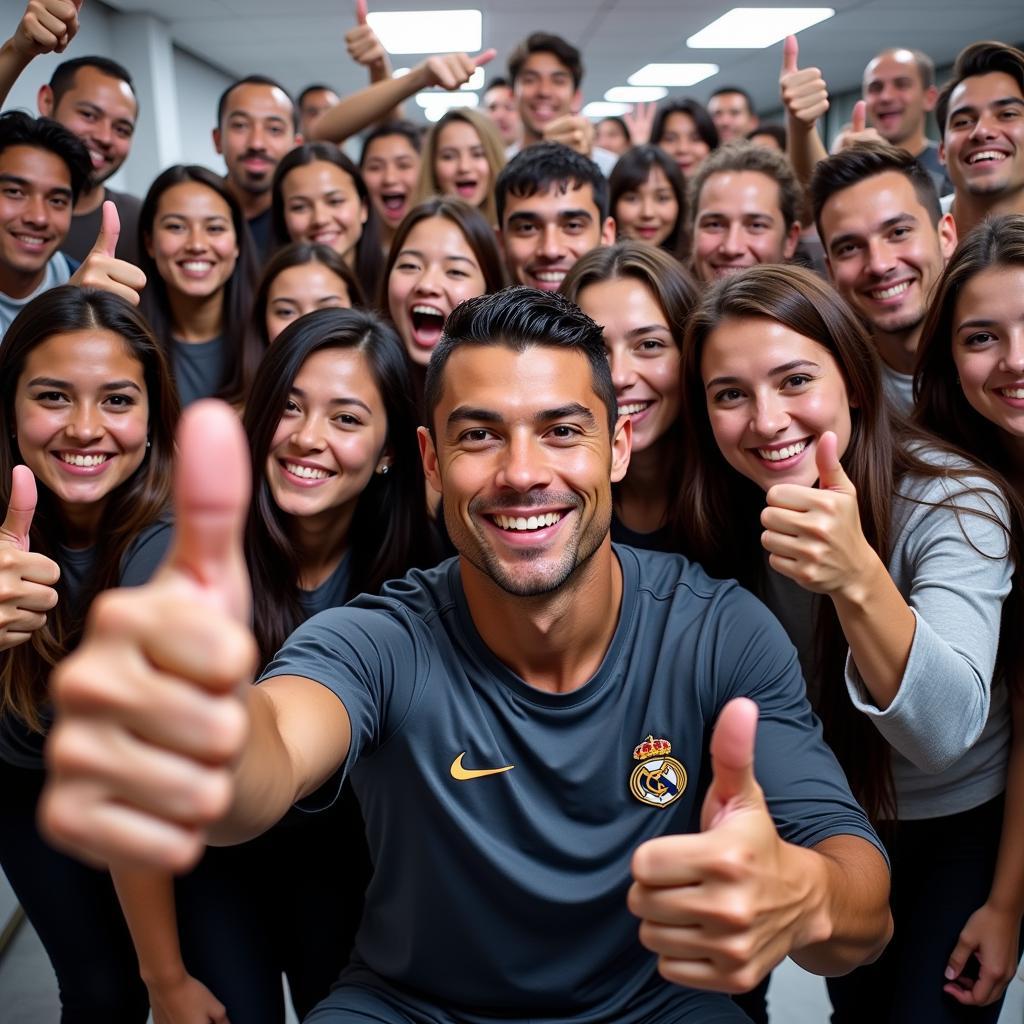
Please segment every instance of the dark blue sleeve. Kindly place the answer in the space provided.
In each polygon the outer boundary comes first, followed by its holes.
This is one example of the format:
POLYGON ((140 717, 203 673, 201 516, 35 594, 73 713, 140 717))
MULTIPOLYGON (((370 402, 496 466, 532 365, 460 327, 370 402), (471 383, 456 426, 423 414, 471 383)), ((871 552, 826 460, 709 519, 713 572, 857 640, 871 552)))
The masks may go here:
POLYGON ((140 586, 148 582, 164 559, 170 546, 173 530, 170 522, 162 521, 144 530, 130 547, 123 560, 120 585, 126 587, 140 586))

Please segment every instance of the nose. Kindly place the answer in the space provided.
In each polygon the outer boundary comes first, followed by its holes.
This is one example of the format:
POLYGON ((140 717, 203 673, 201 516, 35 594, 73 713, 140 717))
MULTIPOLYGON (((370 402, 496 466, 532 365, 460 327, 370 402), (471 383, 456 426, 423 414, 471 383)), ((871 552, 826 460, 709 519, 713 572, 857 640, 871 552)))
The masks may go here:
POLYGON ((649 194, 644 194, 641 198, 641 206, 640 211, 641 219, 646 220, 655 218, 657 214, 655 201, 653 196, 649 194))
POLYGON ((559 226, 555 223, 548 223, 544 228, 539 239, 538 255, 542 258, 551 262, 558 262, 563 256, 565 251, 559 226))
POLYGON ((249 131, 248 148, 253 150, 261 151, 265 149, 265 134, 263 126, 258 121, 251 124, 249 131))
POLYGON ((730 223, 719 247, 723 255, 730 256, 740 256, 745 251, 743 226, 741 222, 737 220, 730 223))
POLYGON ((874 238, 868 241, 868 269, 872 275, 882 278, 894 268, 895 262, 888 245, 881 239, 874 238))
POLYGON ((970 139, 981 139, 994 137, 998 131, 997 125, 992 114, 988 111, 983 110, 980 114, 976 122, 969 135, 970 139))
POLYGON ((82 402, 76 406, 67 428, 68 435, 81 442, 87 442, 95 440, 102 435, 103 431, 101 417, 97 408, 92 402, 82 402))
POLYGON ((613 383, 617 393, 626 392, 636 381, 636 375, 629 357, 623 352, 612 349, 607 351, 613 383))
POLYGON ((788 413, 783 399, 774 390, 770 393, 765 393, 757 395, 751 426, 754 433, 766 439, 770 439, 776 436, 789 425, 791 418, 788 413))
POLYGON ((1003 361, 1005 365, 1006 370, 1014 374, 1024 374, 1024 328, 1012 329, 1008 340, 1003 361))
POLYGON ((292 437, 292 442, 296 449, 303 451, 317 451, 323 447, 323 424, 320 418, 311 414, 307 414, 297 423, 292 437))
POLYGON ((321 200, 316 200, 312 206, 312 218, 314 226, 322 226, 329 222, 329 208, 325 202, 321 200))
POLYGON ((423 268, 414 287, 415 293, 420 294, 439 295, 442 289, 442 278, 443 272, 440 266, 433 264, 429 264, 423 268))
POLYGON ((541 450, 531 430, 521 434, 516 432, 510 436, 504 450, 503 457, 496 481, 498 486, 510 489, 522 495, 535 489, 546 487, 552 479, 541 450))
POLYGON ((91 140, 104 146, 108 146, 112 140, 112 127, 110 121, 104 118, 100 118, 94 125, 89 136, 91 140))
POLYGON ((41 193, 30 195, 23 207, 22 214, 22 220, 28 223, 41 226, 45 226, 49 221, 49 207, 45 196, 41 193))
POLYGON ((207 246, 207 240, 202 225, 195 223, 189 227, 186 239, 186 249, 190 252, 197 252, 205 250, 207 246))
POLYGON ((472 160, 471 154, 467 151, 463 150, 458 153, 457 162, 457 169, 460 174, 469 172, 471 170, 472 160))

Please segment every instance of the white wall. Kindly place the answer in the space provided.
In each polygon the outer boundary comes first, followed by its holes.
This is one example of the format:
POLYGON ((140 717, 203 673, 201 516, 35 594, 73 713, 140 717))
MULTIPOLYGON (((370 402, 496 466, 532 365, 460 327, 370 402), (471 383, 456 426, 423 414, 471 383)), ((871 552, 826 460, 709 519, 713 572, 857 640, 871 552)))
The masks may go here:
POLYGON ((221 93, 234 79, 187 52, 175 47, 173 56, 178 95, 179 131, 181 143, 181 162, 202 164, 222 174, 226 171, 223 160, 215 151, 211 136, 216 118, 216 106, 221 93))

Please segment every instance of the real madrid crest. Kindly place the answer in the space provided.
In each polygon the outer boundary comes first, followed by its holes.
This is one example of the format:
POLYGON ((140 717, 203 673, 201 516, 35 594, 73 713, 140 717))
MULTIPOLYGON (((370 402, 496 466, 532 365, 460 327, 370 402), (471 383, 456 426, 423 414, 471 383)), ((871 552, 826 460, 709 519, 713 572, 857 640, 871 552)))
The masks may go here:
POLYGON ((679 761, 669 756, 672 746, 666 739, 656 739, 650 735, 634 748, 633 757, 639 762, 632 772, 630 779, 630 791, 640 801, 656 807, 668 806, 683 794, 687 783, 687 772, 679 761))

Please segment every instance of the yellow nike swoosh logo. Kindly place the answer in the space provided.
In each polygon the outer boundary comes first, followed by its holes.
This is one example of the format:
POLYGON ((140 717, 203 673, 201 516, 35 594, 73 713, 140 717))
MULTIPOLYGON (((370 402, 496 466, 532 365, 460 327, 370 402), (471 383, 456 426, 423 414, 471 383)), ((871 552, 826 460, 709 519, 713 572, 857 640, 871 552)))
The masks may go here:
POLYGON ((507 765, 499 768, 477 769, 470 769, 464 768, 462 763, 466 752, 462 752, 455 759, 450 768, 450 773, 453 778, 461 781, 479 778, 503 773, 513 769, 515 765, 507 765))

